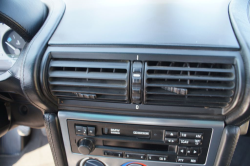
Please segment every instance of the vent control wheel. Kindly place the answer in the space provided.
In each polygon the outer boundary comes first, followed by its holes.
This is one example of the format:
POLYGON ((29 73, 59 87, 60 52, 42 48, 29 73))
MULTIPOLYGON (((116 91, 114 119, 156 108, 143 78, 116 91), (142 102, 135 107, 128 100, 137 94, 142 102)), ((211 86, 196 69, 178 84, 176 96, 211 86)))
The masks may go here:
POLYGON ((101 162, 101 161, 94 159, 83 159, 80 164, 79 166, 104 166, 106 165, 101 162))
POLYGON ((90 159, 86 161, 83 166, 105 166, 103 163, 97 160, 93 159, 90 159))
POLYGON ((140 104, 142 99, 142 70, 142 62, 134 62, 132 68, 132 98, 131 96, 132 100, 132 103, 136 104, 140 104))

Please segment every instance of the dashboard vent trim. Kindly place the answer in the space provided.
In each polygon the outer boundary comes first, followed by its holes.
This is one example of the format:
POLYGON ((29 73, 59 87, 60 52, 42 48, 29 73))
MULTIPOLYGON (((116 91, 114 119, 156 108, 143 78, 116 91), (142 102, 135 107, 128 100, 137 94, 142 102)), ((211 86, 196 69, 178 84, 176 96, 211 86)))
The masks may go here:
POLYGON ((144 103, 152 105, 184 106, 204 107, 213 108, 223 108, 229 106, 233 99, 236 85, 235 69, 233 64, 200 63, 174 62, 151 61, 145 62, 144 87, 144 103))
POLYGON ((129 103, 129 85, 130 61, 99 61, 95 60, 61 59, 51 59, 49 66, 48 76, 49 75, 48 83, 51 94, 55 97, 61 99, 89 100, 95 101, 116 102, 129 103))

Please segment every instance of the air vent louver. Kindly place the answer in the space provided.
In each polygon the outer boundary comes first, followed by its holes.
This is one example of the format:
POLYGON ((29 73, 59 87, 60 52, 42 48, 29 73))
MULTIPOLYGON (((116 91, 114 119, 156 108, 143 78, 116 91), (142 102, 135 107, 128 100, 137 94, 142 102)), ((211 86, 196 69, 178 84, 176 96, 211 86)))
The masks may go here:
POLYGON ((49 66, 49 78, 48 82, 52 95, 58 98, 70 98, 84 100, 102 101, 109 102, 118 102, 129 103, 129 75, 130 63, 127 61, 95 61, 85 60, 87 61, 79 60, 70 60, 52 59, 49 66))
POLYGON ((144 101, 145 104, 151 104, 175 106, 187 106, 210 107, 220 107, 218 108, 226 107, 232 100, 234 95, 235 87, 235 70, 233 64, 222 64, 200 63, 172 62, 145 62, 145 79, 144 86, 145 90, 144 101))

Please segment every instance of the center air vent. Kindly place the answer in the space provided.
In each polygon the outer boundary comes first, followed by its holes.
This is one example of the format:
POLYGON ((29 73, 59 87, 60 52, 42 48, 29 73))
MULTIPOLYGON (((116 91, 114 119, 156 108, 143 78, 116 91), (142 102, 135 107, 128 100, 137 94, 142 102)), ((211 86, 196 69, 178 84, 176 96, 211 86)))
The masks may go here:
POLYGON ((147 104, 151 104, 175 106, 187 106, 210 107, 217 107, 221 108, 229 105, 233 98, 235 89, 235 70, 233 64, 197 63, 175 62, 154 62, 150 61, 145 63, 145 80, 144 85, 145 90, 144 103, 147 104))
POLYGON ((69 99, 70 98, 79 100, 105 101, 108 102, 118 102, 129 103, 129 73, 130 65, 129 61, 104 61, 76 60, 70 60, 52 59, 49 66, 49 79, 48 81, 50 90, 53 96, 60 99, 65 98, 69 99))

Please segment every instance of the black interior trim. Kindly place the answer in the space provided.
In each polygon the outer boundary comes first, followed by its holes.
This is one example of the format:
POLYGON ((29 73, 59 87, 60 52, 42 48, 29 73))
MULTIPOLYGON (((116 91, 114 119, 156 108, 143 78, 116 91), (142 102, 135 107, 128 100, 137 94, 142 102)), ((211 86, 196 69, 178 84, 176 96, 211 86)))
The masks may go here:
POLYGON ((131 115, 152 116, 152 113, 155 113, 155 117, 159 117, 159 114, 180 117, 177 113, 181 113, 185 117, 195 117, 203 119, 210 118, 223 120, 226 113, 231 111, 236 104, 242 93, 241 81, 241 77, 238 77, 239 73, 242 73, 242 66, 243 64, 240 55, 238 51, 221 51, 186 49, 181 50, 175 49, 166 49, 144 48, 128 48, 124 47, 120 48, 114 47, 115 48, 92 47, 60 47, 50 46, 46 51, 43 58, 41 68, 41 84, 43 87, 44 94, 61 109, 69 110, 86 111, 86 109, 93 110, 101 109, 98 112, 112 113, 123 114, 130 111, 131 115), (69 60, 73 58, 78 59, 125 60, 129 60, 132 62, 137 60, 137 54, 139 57, 139 61, 147 61, 154 60, 154 61, 166 59, 167 61, 204 62, 205 57, 207 62, 211 62, 218 63, 216 62, 234 64, 236 69, 237 75, 237 88, 235 92, 235 96, 234 101, 231 106, 227 109, 213 108, 191 107, 163 106, 151 105, 139 105, 140 109, 136 109, 136 104, 126 104, 110 103, 79 100, 65 99, 59 101, 56 101, 49 91, 47 81, 48 78, 47 71, 49 61, 54 58, 69 60), (208 115, 217 115, 212 117, 208 115))
POLYGON ((29 44, 24 56, 22 64, 20 80, 22 89, 26 97, 31 103, 42 111, 46 110, 50 110, 56 112, 58 108, 46 98, 40 90, 39 78, 40 72, 40 62, 44 52, 46 48, 46 45, 57 26, 61 19, 63 15, 65 9, 65 5, 63 1, 59 0, 51 0, 46 2, 49 9, 49 13, 47 18, 44 24, 36 35, 29 44))
POLYGON ((249 29, 250 29, 249 14, 249 5, 250 1, 248 0, 236 1, 238 0, 232 0, 229 7, 229 12, 233 28, 234 28, 235 32, 236 35, 241 46, 241 48, 240 52, 244 63, 244 67, 243 71, 245 72, 243 77, 242 84, 245 90, 244 91, 244 95, 241 101, 240 99, 237 108, 229 114, 227 115, 226 122, 227 124, 236 125, 240 126, 242 124, 249 120, 250 116, 249 102, 250 100, 250 83, 249 85, 250 79, 250 49, 249 51, 250 45, 250 39, 249 41, 250 36, 249 29))
POLYGON ((54 160, 55 166, 66 166, 68 165, 66 155, 62 138, 61 131, 59 123, 59 120, 56 114, 52 113, 46 113, 48 114, 44 114, 44 119, 45 127, 49 144, 50 144, 50 146, 54 160))
POLYGON ((11 0, 1 0, 0 3, 0 22, 4 23, 16 31, 24 40, 29 41, 33 38, 43 24, 47 16, 48 10, 45 4, 42 2, 38 0, 27 0, 23 1, 11 0))
POLYGON ((230 125, 225 127, 222 135, 220 144, 218 153, 215 161, 214 166, 230 166, 231 161, 237 144, 240 134, 240 128, 237 126, 230 126, 230 125))

